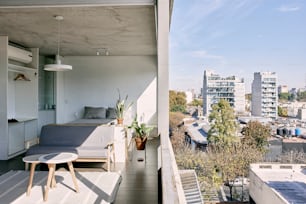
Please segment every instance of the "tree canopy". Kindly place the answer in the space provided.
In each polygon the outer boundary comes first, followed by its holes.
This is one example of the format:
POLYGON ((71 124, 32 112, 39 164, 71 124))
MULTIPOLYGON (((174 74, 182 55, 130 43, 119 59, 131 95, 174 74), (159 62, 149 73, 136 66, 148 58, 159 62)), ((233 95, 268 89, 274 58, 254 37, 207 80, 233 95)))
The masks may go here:
POLYGON ((284 102, 298 100, 296 101, 305 102, 306 100, 306 91, 299 91, 295 94, 296 93, 281 93, 278 95, 279 99, 279 100, 284 102))
POLYGON ((170 128, 174 129, 181 125, 183 123, 183 119, 186 117, 183 113, 179 112, 170 112, 169 115, 169 124, 170 128))
POLYGON ((302 92, 298 92, 297 95, 297 100, 300 101, 306 102, 306 91, 302 92))
POLYGON ((171 90, 169 92, 169 106, 170 112, 185 112, 186 108, 186 94, 183 92, 178 92, 171 90))
POLYGON ((278 96, 280 101, 290 101, 292 98, 292 94, 288 93, 280 93, 278 96))
POLYGON ((195 99, 189 104, 192 106, 202 106, 203 104, 203 100, 199 99, 195 99))
POLYGON ((252 94, 250 92, 249 94, 245 94, 245 99, 251 101, 252 99, 252 94))
POLYGON ((280 106, 278 106, 278 115, 282 117, 288 117, 288 112, 287 108, 284 108, 280 106))
POLYGON ((261 123, 258 121, 249 121, 246 126, 242 129, 242 133, 244 136, 242 142, 248 146, 252 146, 256 148, 262 153, 266 152, 268 143, 268 139, 271 135, 271 128, 269 125, 265 125, 261 123))
MULTIPOLYGON (((207 151, 194 151, 186 146, 175 146, 174 150, 175 152, 177 164, 180 169, 195 169, 200 182, 204 188, 201 190, 205 191, 214 187, 218 187, 223 184, 228 184, 236 178, 239 177, 247 177, 249 172, 249 165, 252 163, 262 161, 263 155, 258 149, 253 146, 249 146, 242 143, 238 142, 236 143, 232 143, 227 146, 223 147, 219 146, 209 146, 207 151)), ((239 198, 237 196, 232 194, 232 186, 228 185, 230 188, 230 195, 231 197, 235 196, 236 199, 243 200, 243 197, 239 198)))
POLYGON ((237 140, 236 139, 237 124, 235 119, 234 110, 230 105, 228 101, 221 99, 218 103, 213 105, 211 114, 209 116, 209 121, 211 125, 211 127, 208 133, 208 142, 213 144, 216 145, 227 145, 237 140))

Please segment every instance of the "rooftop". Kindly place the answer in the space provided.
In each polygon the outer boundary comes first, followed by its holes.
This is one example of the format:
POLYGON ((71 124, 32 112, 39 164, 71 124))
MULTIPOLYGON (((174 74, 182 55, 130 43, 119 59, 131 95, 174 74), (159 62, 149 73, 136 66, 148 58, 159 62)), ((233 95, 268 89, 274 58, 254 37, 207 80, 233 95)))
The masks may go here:
POLYGON ((195 122, 195 123, 184 125, 187 127, 187 131, 192 140, 198 143, 205 144, 207 144, 207 133, 209 128, 207 128, 208 124, 206 123, 199 123, 195 122))
MULTIPOLYGON (((284 200, 285 200, 289 203, 305 203, 306 197, 306 166, 297 164, 252 164, 251 167, 252 171, 267 185, 278 195, 284 200)), ((258 184, 254 184, 255 186, 258 184)))
POLYGON ((283 138, 282 142, 283 141, 285 143, 306 143, 306 139, 297 137, 294 137, 290 138, 283 138))

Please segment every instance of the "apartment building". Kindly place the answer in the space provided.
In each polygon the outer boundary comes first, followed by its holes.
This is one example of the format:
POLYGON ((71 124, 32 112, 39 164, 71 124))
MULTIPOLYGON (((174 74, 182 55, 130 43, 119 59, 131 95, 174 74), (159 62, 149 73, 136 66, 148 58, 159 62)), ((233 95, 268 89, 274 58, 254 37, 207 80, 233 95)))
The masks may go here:
POLYGON ((194 98, 195 95, 193 91, 191 90, 192 91, 189 90, 187 91, 185 91, 186 99, 187 104, 191 103, 195 97, 194 98))
POLYGON ((237 76, 222 77, 210 70, 204 70, 203 89, 203 109, 204 115, 209 115, 213 104, 218 103, 221 98, 227 100, 234 109, 236 113, 241 113, 245 112, 245 86, 244 79, 236 77, 237 76))
POLYGON ((278 88, 278 94, 284 93, 288 93, 289 91, 288 86, 286 85, 279 85, 278 88))
POLYGON ((277 76, 275 72, 255 72, 254 74, 254 78, 252 84, 252 115, 257 116, 268 117, 274 119, 276 119, 278 115, 277 112, 278 99, 277 88, 277 76))

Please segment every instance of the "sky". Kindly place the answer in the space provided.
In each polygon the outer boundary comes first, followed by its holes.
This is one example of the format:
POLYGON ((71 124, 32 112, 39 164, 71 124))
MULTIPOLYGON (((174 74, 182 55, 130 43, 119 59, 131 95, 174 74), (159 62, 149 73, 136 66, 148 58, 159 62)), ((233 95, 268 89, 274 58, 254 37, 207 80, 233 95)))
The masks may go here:
POLYGON ((199 93, 203 85, 203 79, 204 69, 213 70, 218 74, 225 77, 234 75, 245 79, 246 92, 250 94, 254 72, 258 72, 269 71, 277 73, 279 85, 286 85, 290 88, 301 88, 306 86, 306 0, 174 0, 174 4, 170 29, 170 60, 169 64, 170 74, 170 89, 184 91, 192 89, 199 93))

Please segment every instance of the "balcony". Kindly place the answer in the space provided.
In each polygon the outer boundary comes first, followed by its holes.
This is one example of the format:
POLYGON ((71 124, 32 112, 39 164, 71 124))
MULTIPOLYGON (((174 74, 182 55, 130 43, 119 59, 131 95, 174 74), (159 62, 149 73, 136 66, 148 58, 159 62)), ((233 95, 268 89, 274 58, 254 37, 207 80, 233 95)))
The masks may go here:
MULTIPOLYGON (((136 158, 144 156, 143 152, 138 152, 135 150, 130 152, 130 157, 126 164, 115 163, 112 167, 112 171, 121 172, 123 181, 122 179, 115 202, 116 204, 121 203, 158 203, 158 183, 157 160, 157 148, 159 144, 159 139, 156 139, 148 141, 146 156, 147 161, 138 162, 136 158)), ((24 167, 22 160, 22 156, 6 161, 0 161, 0 168, 2 176, 1 177, 1 183, 2 187, 7 186, 15 186, 8 192, 4 191, 4 189, 1 190, 0 200, 7 200, 11 203, 27 203, 32 197, 43 203, 42 198, 42 188, 46 181, 47 180, 37 174, 38 177, 41 177, 41 182, 35 182, 35 175, 31 194, 28 198, 25 194, 28 178, 27 180, 28 172, 23 171, 24 167), (17 178, 19 173, 27 177, 20 183, 20 179, 12 179, 17 178), (8 183, 6 184, 5 180, 9 178, 8 183), (11 172, 4 174, 4 173, 9 171, 11 172), (12 176, 10 180, 9 175, 12 176), (14 172, 17 174, 12 174, 14 172)), ((76 163, 75 168, 80 188, 82 194, 82 184, 90 181, 90 174, 100 175, 103 171, 99 166, 101 164, 85 163, 76 163), (84 174, 82 173, 87 173, 86 178, 82 178, 84 174)), ((64 198, 60 196, 52 196, 57 191, 60 195, 60 191, 67 191, 67 188, 59 183, 56 190, 50 190, 49 202, 60 203, 64 198)), ((93 189, 90 191, 86 191, 87 200, 92 200, 95 196, 98 200, 99 189, 93 189)), ((66 173, 64 164, 56 173, 60 177, 66 173)), ((68 198, 74 200, 77 195, 72 191, 68 198)), ((64 180, 71 178, 69 177, 63 176, 64 180)), ((42 171, 44 175, 48 172, 42 171)), ((77 203, 81 203, 80 199, 77 203)))
MULTIPOLYGON (((129 100, 134 101, 136 108, 132 112, 143 114, 151 120, 155 121, 162 136, 160 156, 162 171, 162 194, 163 203, 184 203, 183 196, 172 150, 168 140, 168 69, 168 37, 173 1, 153 1, 149 0, 131 1, 100 1, 92 4, 87 1, 36 2, 29 4, 19 0, 12 3, 8 1, 0 3, 1 10, 5 13, 3 19, 12 19, 10 15, 14 16, 11 26, 6 26, 8 21, 3 20, 0 27, 7 28, 5 32, 7 36, 2 37, 1 43, 7 44, 7 39, 29 47, 37 47, 46 58, 54 52, 54 47, 45 45, 54 43, 57 36, 48 34, 54 32, 55 24, 52 17, 60 9, 62 13, 73 14, 72 21, 61 30, 63 45, 61 54, 66 56, 65 62, 80 71, 62 73, 56 75, 56 123, 65 123, 78 115, 72 107, 80 108, 85 104, 111 105, 114 100, 114 86, 129 94, 129 100), (96 56, 96 52, 91 45, 107 45, 111 56, 96 56), (27 25, 27 30, 19 29, 19 25, 27 25), (103 36, 98 34, 106 31, 109 33, 103 36), (133 65, 128 65, 125 60, 133 63, 133 65), (151 110, 146 110, 149 103, 151 110), (41 23, 34 23, 39 19, 41 23), (6 11, 8 5, 10 12, 6 11), (87 83, 82 83, 81 78, 87 83), (99 64, 99 70, 95 64, 99 64), (125 69, 129 66, 133 69, 125 69), (87 92, 92 96, 86 96, 87 92), (111 34, 112 38, 106 36, 111 34), (114 11, 109 15, 109 11, 114 11), (100 67, 105 65, 105 69, 100 67), (142 83, 132 83, 136 81, 142 83), (127 42, 118 44, 118 42, 127 42), (90 43, 87 39, 91 39, 90 43)), ((124 177, 117 196, 116 202, 133 203, 157 203, 157 192, 153 190, 157 176, 157 168, 153 167, 149 161, 151 157, 158 158, 156 152, 151 154, 148 148, 147 161, 142 167, 138 162, 128 161, 123 167, 117 164, 112 170, 120 170, 124 177), (143 193, 145 201, 141 199, 140 193, 143 193), (149 185, 148 189, 141 185, 149 185), (149 197, 146 192, 153 193, 149 197), (124 179, 131 176, 131 180, 124 179), (147 177, 154 177, 151 181, 147 177), (152 168, 153 175, 149 173, 152 168)), ((6 172, 13 169, 20 170, 24 168, 20 158, 16 158, 16 163, 22 167, 16 168, 5 162, 0 162, 6 172)), ((0 120, 0 126, 3 132, 7 132, 7 114, 2 114, 0 120)), ((1 135, 2 144, 0 153, 6 152, 8 138, 5 134, 1 135)), ((7 197, 14 203, 17 199, 23 199, 22 194, 12 191, 12 196, 7 197)), ((6 103, 2 103, 1 109, 7 109, 6 103)), ((0 70, 6 71, 6 66, 1 65, 0 70)), ((6 52, 1 52, 1 57, 6 58, 6 52)), ((90 191, 97 195, 96 187, 90 191)), ((2 78, 2 82, 7 84, 7 78, 2 78)), ((17 181, 13 181, 12 186, 19 185, 17 181)), ((83 172, 83 168, 77 167, 77 171, 83 172)), ((93 172, 98 168, 91 167, 93 172)), ((157 158, 153 164, 157 166, 157 158)), ((22 185, 20 193, 24 191, 22 185)), ((5 94, 7 89, 3 87, 5 94)), ((2 193, 0 196, 7 196, 2 193)))
MULTIPOLYGON (((160 138, 148 140, 146 152, 134 150, 129 151, 129 157, 126 163, 118 163, 112 164, 111 172, 121 172, 122 179, 114 204, 145 203, 175 203, 185 203, 184 193, 177 168, 174 158, 172 147, 161 150, 163 155, 163 160, 169 165, 163 169, 165 175, 162 180, 162 186, 159 186, 158 177, 158 147, 160 144, 160 138), (146 161, 138 161, 138 158, 146 158, 146 161), (176 184, 176 189, 170 186, 174 183, 176 184), (161 196, 162 192, 163 198, 161 196)), ((80 188, 81 197, 73 191, 73 185, 67 185, 64 181, 69 180, 70 176, 66 170, 65 165, 59 166, 56 172, 56 179, 60 178, 56 188, 50 190, 48 202, 60 203, 67 199, 76 203, 86 203, 86 201, 94 201, 94 203, 98 203, 102 202, 103 192, 98 187, 103 184, 103 179, 99 179, 104 171, 101 167, 101 163, 75 163, 74 165, 80 188), (94 183, 90 189, 83 186, 90 186, 91 183, 94 183), (64 196, 62 192, 68 192, 64 196)), ((43 200, 43 187, 45 184, 47 176, 47 171, 36 171, 32 188, 31 195, 27 197, 25 194, 27 186, 29 172, 24 171, 24 164, 22 160, 23 155, 7 161, 0 161, 1 189, 0 200, 12 203, 31 203, 34 199, 36 203, 45 203, 43 200)), ((47 170, 43 166, 43 170, 47 170)))

